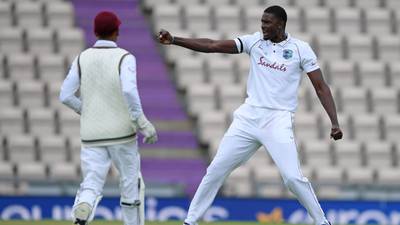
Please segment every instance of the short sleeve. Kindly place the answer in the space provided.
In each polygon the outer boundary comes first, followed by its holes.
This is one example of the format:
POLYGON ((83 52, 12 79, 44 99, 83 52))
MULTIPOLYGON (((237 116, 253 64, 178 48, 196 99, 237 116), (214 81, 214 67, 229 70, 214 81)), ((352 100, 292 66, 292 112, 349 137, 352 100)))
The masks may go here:
POLYGON ((304 72, 308 73, 313 71, 319 69, 319 64, 318 66, 317 58, 314 52, 308 43, 304 43, 300 51, 301 61, 301 66, 304 72))
POLYGON ((244 52, 248 54, 250 54, 250 51, 252 47, 260 38, 260 34, 261 33, 257 32, 253 34, 244 35, 234 39, 237 47, 238 53, 242 53, 244 52))

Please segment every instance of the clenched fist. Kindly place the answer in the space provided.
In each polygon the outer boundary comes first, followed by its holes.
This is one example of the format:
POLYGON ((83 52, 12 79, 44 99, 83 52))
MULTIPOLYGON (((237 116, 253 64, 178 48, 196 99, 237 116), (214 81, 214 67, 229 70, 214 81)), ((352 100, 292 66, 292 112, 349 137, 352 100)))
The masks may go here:
POLYGON ((167 31, 163 29, 161 29, 159 33, 158 39, 161 44, 166 44, 166 45, 174 43, 173 42, 173 36, 167 31))
POLYGON ((339 127, 332 127, 330 136, 335 140, 337 140, 342 139, 343 135, 343 133, 339 127))

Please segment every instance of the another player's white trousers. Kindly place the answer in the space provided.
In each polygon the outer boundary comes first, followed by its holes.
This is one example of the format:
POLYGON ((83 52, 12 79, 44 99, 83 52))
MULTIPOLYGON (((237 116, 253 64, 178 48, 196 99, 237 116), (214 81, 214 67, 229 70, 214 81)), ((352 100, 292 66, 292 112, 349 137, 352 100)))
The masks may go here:
POLYGON ((75 206, 83 202, 89 203, 92 207, 94 211, 98 202, 101 199, 103 188, 112 162, 118 170, 120 177, 120 184, 122 215, 124 221, 124 225, 138 225, 138 214, 137 216, 138 207, 134 205, 135 201, 139 200, 139 193, 138 182, 140 166, 140 156, 138 152, 137 140, 129 143, 106 146, 92 147, 82 147, 80 157, 81 155, 81 167, 83 179, 76 197, 74 205, 75 206))
POLYGON ((185 221, 191 225, 195 225, 212 203, 219 189, 228 175, 235 169, 247 161, 256 151, 262 145, 265 147, 278 168, 286 186, 297 198, 314 220, 315 224, 323 224, 326 220, 325 216, 318 202, 311 185, 308 180, 301 173, 296 146, 293 133, 293 113, 288 111, 275 110, 251 106, 247 104, 244 104, 234 112, 234 118, 232 123, 223 138, 221 142, 215 157, 207 169, 207 173, 203 178, 190 205, 187 217, 185 221))

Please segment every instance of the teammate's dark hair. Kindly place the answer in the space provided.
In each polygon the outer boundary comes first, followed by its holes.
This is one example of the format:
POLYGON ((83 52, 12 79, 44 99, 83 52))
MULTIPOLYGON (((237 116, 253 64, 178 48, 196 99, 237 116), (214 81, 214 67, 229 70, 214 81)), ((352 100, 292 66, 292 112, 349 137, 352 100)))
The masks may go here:
POLYGON ((276 5, 268 7, 264 11, 264 13, 270 13, 272 14, 279 19, 283 21, 286 26, 287 19, 287 15, 285 9, 280 6, 276 5))

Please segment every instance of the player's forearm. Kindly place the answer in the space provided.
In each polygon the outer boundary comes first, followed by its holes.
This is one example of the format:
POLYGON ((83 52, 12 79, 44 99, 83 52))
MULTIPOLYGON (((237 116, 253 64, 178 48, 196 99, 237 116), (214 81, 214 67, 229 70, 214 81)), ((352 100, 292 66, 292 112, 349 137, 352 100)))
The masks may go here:
POLYGON ((339 127, 339 125, 337 117, 336 108, 334 100, 329 87, 327 85, 323 85, 319 90, 316 90, 318 97, 320 101, 328 115, 331 121, 333 127, 334 126, 339 127))
POLYGON ((126 104, 127 104, 128 110, 132 120, 137 120, 138 118, 143 112, 137 86, 136 62, 136 58, 132 55, 128 55, 123 59, 121 66, 121 71, 120 76, 123 98, 126 104))
POLYGON ((61 87, 59 98, 60 101, 67 106, 72 109, 79 114, 81 113, 81 109, 82 105, 81 99, 75 95, 80 86, 80 80, 79 76, 77 58, 75 58, 67 75, 61 87))
POLYGON ((128 110, 132 120, 137 120, 142 113, 143 115, 142 105, 141 107, 141 102, 137 89, 133 89, 135 90, 123 90, 123 96, 124 100, 128 107, 128 110))
POLYGON ((60 95, 60 97, 59 98, 62 103, 70 108, 76 112, 76 113, 81 114, 81 106, 82 108, 81 100, 77 97, 74 95, 66 96, 60 95))
POLYGON ((82 105, 81 99, 75 95, 76 92, 79 86, 79 79, 75 77, 78 75, 74 76, 73 74, 69 74, 63 84, 60 91, 59 100, 65 105, 72 109, 79 114, 81 113, 81 109, 82 105))
POLYGON ((215 41, 210 39, 204 38, 192 39, 194 38, 188 38, 174 37, 173 40, 172 44, 173 44, 190 49, 196 51, 208 53, 216 52, 216 49, 213 48, 213 44, 215 41))

